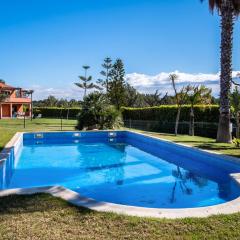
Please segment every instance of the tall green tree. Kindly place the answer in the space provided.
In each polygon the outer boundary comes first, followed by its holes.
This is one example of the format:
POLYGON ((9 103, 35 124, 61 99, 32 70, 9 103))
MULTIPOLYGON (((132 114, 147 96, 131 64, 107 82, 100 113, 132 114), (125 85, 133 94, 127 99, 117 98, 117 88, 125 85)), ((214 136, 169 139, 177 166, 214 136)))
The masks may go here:
POLYGON ((92 80, 92 76, 87 76, 87 70, 91 67, 89 66, 83 66, 84 72, 85 70, 85 75, 83 76, 79 76, 79 78, 81 82, 79 83, 75 83, 75 85, 83 89, 84 89, 84 94, 83 98, 85 98, 87 94, 87 90, 90 89, 95 89, 93 88, 100 90, 102 89, 97 85, 91 82, 92 80))
POLYGON ((136 107, 139 101, 140 95, 136 89, 128 83, 126 83, 125 88, 125 98, 126 96, 125 100, 126 106, 131 107, 136 107))
POLYGON ((193 87, 190 87, 190 90, 188 94, 188 99, 191 106, 190 111, 190 118, 189 131, 189 135, 194 136, 194 126, 195 116, 194 109, 195 105, 200 104, 210 104, 212 99, 212 98, 211 94, 212 90, 208 88, 203 85, 199 86, 193 87))
POLYGON ((111 102, 118 110, 122 107, 120 106, 124 106, 126 101, 125 96, 126 83, 125 80, 125 73, 123 61, 121 59, 117 59, 113 65, 111 71, 110 76, 111 74, 110 79, 108 87, 109 87, 108 95, 111 102))
POLYGON ((112 59, 108 57, 104 59, 104 63, 102 65, 103 69, 100 73, 103 77, 104 78, 98 79, 98 83, 102 85, 106 90, 107 94, 109 90, 109 80, 111 75, 112 63, 112 59))
MULTIPOLYGON (((240 0, 209 0, 209 6, 212 13, 216 9, 221 17, 221 64, 220 87, 220 113, 218 130, 217 137, 217 142, 229 143, 232 142, 232 137, 230 129, 230 94, 232 78, 232 58, 233 38, 234 20, 234 16, 239 15, 240 11, 240 0)), ((202 3, 205 0, 201 0, 202 3)))

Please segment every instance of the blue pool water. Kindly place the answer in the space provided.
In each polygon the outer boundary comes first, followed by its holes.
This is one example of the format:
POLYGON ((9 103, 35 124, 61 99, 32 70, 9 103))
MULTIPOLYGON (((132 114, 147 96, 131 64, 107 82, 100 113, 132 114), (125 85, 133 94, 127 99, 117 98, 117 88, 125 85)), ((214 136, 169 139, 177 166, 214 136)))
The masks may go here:
POLYGON ((237 198, 240 194, 239 186, 228 176, 231 173, 240 171, 240 167, 218 159, 214 156, 178 146, 131 133, 123 132, 117 137, 111 138, 107 135, 97 135, 73 137, 65 136, 55 137, 51 135, 40 140, 29 134, 24 137, 24 143, 19 158, 15 160, 15 166, 12 170, 12 175, 4 188, 24 188, 42 186, 60 185, 66 187, 96 200, 128 205, 156 208, 172 208, 199 207, 219 204, 237 198))

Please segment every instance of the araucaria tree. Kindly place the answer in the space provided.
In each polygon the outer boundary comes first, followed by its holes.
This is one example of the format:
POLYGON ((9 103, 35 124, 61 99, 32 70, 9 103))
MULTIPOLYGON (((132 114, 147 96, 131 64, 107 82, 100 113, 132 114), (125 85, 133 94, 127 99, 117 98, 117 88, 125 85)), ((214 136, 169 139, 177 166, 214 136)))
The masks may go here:
POLYGON ((83 68, 85 71, 85 75, 83 76, 79 76, 79 78, 81 82, 79 83, 75 83, 75 85, 83 89, 84 89, 84 94, 83 98, 85 98, 87 94, 87 90, 90 89, 95 89, 93 88, 100 90, 101 88, 97 85, 91 82, 92 80, 92 76, 87 76, 87 70, 91 67, 87 66, 83 66, 83 68))
MULTIPOLYGON (((234 16, 239 15, 240 11, 240 0, 209 0, 209 5, 212 12, 216 8, 219 13, 221 17, 221 64, 220 87, 220 113, 218 130, 217 137, 217 142, 230 143, 232 139, 230 128, 230 95, 232 76, 232 56, 233 38, 234 20, 234 16)), ((201 0, 202 2, 205 0, 201 0)))
POLYGON ((188 95, 188 99, 191 107, 190 110, 190 118, 189 131, 189 135, 194 136, 194 123, 195 119, 194 106, 198 104, 210 104, 212 100, 212 98, 211 94, 212 90, 208 88, 203 85, 200 86, 192 87, 191 87, 188 95))
POLYGON ((189 90, 190 91, 190 86, 184 87, 183 86, 179 93, 177 92, 176 83, 175 81, 178 79, 178 75, 177 75, 173 73, 169 75, 169 79, 171 80, 173 88, 175 95, 175 99, 177 106, 177 112, 175 124, 175 135, 179 134, 178 133, 178 128, 180 116, 182 105, 186 103, 188 95, 189 90))
POLYGON ((108 95, 111 102, 118 110, 125 104, 125 89, 126 85, 125 78, 125 74, 124 65, 121 59, 117 59, 113 65, 111 70, 110 77, 108 85, 108 95))
POLYGON ((109 87, 109 81, 111 74, 112 62, 111 58, 108 57, 104 59, 104 63, 102 65, 103 69, 105 69, 100 72, 100 73, 103 77, 103 79, 98 79, 98 83, 102 85, 106 90, 107 94, 108 93, 109 87))

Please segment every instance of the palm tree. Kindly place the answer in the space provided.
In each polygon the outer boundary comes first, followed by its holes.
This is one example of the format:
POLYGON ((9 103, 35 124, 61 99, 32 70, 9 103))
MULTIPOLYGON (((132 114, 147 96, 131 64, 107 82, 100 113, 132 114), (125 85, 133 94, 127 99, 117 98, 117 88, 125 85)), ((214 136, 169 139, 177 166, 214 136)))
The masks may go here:
POLYGON ((84 71, 85 69, 85 75, 83 76, 79 76, 79 79, 83 82, 81 83, 75 83, 75 85, 83 89, 84 89, 84 94, 83 98, 85 98, 87 94, 87 89, 92 89, 94 88, 100 90, 102 89, 97 85, 93 83, 91 83, 92 79, 92 76, 87 76, 87 70, 91 67, 85 65, 86 66, 83 66, 84 71))
MULTIPOLYGON (((209 6, 211 11, 217 10, 221 17, 221 64, 220 87, 220 113, 218 130, 217 137, 217 142, 230 143, 232 139, 230 128, 230 96, 229 98, 231 88, 232 76, 232 55, 233 39, 234 17, 235 16, 239 15, 240 11, 240 0, 209 0, 209 6)), ((201 0, 202 3, 205 0, 201 0)))
POLYGON ((210 104, 212 99, 212 98, 211 94, 212 90, 208 88, 203 85, 200 86, 192 87, 189 93, 188 98, 191 107, 190 110, 190 119, 189 130, 189 134, 190 136, 194 136, 194 123, 195 119, 194 106, 198 104, 210 104))
POLYGON ((191 89, 190 86, 182 87, 182 88, 178 94, 178 92, 176 86, 176 80, 178 79, 178 75, 173 73, 169 75, 169 78, 172 83, 173 89, 175 94, 175 98, 177 106, 177 113, 175 123, 175 134, 177 137, 178 131, 178 127, 180 118, 181 110, 183 104, 186 104, 187 99, 188 95, 188 93, 191 89))

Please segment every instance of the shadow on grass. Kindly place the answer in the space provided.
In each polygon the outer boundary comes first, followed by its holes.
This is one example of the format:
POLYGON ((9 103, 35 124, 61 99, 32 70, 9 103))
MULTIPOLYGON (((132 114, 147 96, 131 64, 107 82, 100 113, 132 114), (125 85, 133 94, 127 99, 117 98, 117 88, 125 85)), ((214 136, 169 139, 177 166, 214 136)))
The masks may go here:
POLYGON ((239 149, 234 148, 236 147, 231 146, 217 145, 217 146, 213 144, 208 143, 202 144, 195 146, 200 149, 213 151, 217 152, 222 151, 222 154, 234 157, 240 158, 240 153, 239 149))
POLYGON ((13 215, 26 213, 41 212, 59 211, 62 209, 67 207, 73 210, 78 212, 83 215, 92 213, 93 211, 86 208, 74 206, 74 205, 63 200, 59 198, 53 197, 51 195, 43 193, 37 193, 39 194, 27 195, 10 195, 5 197, 1 197, 0 200, 0 215, 7 214, 13 214, 13 215))
MULTIPOLYGON (((173 140, 173 142, 178 143, 203 143, 203 141, 197 140, 178 140, 180 141, 176 140, 173 140)), ((208 144, 213 144, 211 143, 205 143, 208 144)))
POLYGON ((223 150, 237 150, 236 148, 232 146, 218 145, 217 146, 214 144, 209 143, 206 143, 202 144, 196 146, 199 148, 209 150, 216 150, 214 151, 223 150))

